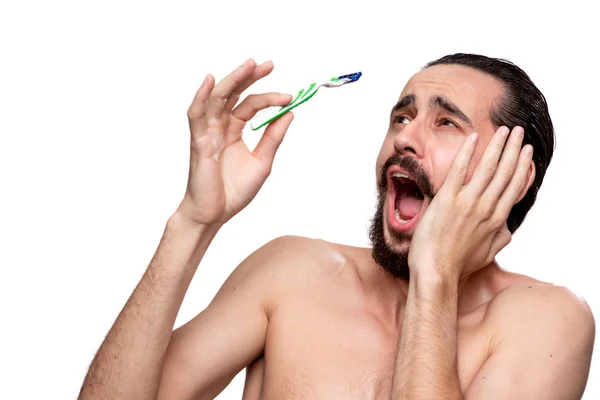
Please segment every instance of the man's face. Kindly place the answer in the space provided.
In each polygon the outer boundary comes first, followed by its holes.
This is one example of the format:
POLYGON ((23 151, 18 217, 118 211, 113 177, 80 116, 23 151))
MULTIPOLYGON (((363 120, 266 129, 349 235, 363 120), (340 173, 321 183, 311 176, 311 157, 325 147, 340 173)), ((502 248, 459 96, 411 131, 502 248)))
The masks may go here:
POLYGON ((443 183, 455 156, 469 134, 476 131, 480 136, 467 176, 468 180, 496 129, 490 119, 490 111, 501 102, 504 86, 493 77, 468 67, 457 65, 437 65, 419 72, 409 80, 390 116, 389 129, 377 159, 376 172, 379 197, 377 210, 372 222, 370 233, 375 261, 395 277, 408 280, 409 274, 407 262, 411 236, 432 199, 443 183))

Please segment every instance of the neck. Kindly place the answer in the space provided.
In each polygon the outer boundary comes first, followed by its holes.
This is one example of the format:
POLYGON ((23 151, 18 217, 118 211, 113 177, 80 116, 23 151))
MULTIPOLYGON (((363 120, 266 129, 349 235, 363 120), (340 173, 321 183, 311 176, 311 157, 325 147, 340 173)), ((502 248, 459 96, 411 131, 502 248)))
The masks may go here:
POLYGON ((463 315, 468 313, 490 300, 496 294, 494 289, 496 278, 502 271, 495 260, 492 263, 476 271, 460 281, 458 289, 458 316, 463 315))
MULTIPOLYGON (((385 310, 385 314, 399 316, 406 302, 408 294, 409 282, 394 278, 373 261, 369 253, 364 256, 371 261, 363 265, 368 268, 359 268, 358 272, 364 288, 377 305, 385 310)), ((467 314, 493 298, 496 292, 497 279, 502 270, 496 261, 495 261, 476 271, 460 281, 458 291, 458 316, 467 314)))
POLYGON ((381 311, 385 319, 394 318, 399 326, 400 322, 401 311, 404 307, 408 294, 409 282, 394 277, 388 272, 374 262, 370 255, 370 252, 366 252, 365 257, 366 262, 358 266, 358 273, 360 277, 363 288, 373 307, 381 311))

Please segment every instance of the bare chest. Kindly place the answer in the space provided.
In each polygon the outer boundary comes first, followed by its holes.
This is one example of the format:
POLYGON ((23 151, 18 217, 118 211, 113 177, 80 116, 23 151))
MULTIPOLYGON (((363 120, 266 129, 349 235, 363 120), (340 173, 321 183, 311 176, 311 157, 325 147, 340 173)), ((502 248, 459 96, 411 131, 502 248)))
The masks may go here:
MULTIPOLYGON (((315 298, 286 304, 276 310, 270 318, 264 356, 258 367, 248 371, 247 381, 261 381, 261 396, 255 399, 245 397, 245 400, 269 399, 367 399, 371 400, 386 399, 390 397, 397 347, 401 331, 370 313, 358 310, 338 299, 326 303, 321 299, 315 298)), ((459 321, 458 364, 461 386, 467 387, 487 356, 488 342, 485 335, 479 327, 481 318, 472 315, 469 320, 459 321)))

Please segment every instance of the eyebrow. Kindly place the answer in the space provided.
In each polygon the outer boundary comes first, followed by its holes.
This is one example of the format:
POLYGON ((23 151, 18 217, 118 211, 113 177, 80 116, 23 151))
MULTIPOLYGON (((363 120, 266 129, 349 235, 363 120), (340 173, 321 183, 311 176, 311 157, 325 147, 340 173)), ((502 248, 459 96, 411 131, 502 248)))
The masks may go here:
POLYGON ((402 97, 393 108, 392 107, 391 114, 392 114, 396 112, 409 106, 414 105, 416 101, 416 97, 413 95, 409 95, 402 97))
POLYGON ((430 105, 432 107, 437 107, 441 108, 445 110, 452 115, 461 120, 468 125, 473 130, 473 124, 470 118, 464 113, 455 105, 450 101, 446 98, 442 96, 436 96, 431 98, 430 105))
MULTIPOLYGON (((438 95, 434 96, 430 100, 430 106, 434 108, 441 108, 462 121, 470 127, 468 128, 474 129, 471 119, 454 104, 448 99, 443 96, 438 95)), ((416 96, 411 94, 406 96, 402 97, 392 109, 391 114, 410 106, 414 106, 416 102, 416 96)))

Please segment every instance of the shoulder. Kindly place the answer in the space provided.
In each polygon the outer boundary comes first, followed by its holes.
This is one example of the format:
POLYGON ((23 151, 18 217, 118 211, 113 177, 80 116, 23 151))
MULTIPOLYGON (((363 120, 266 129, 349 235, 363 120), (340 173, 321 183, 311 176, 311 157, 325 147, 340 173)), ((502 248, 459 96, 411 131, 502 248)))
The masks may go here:
POLYGON ((493 322, 497 345, 504 340, 508 346, 512 342, 520 342, 533 349, 537 348, 552 355, 552 349, 561 349, 558 353, 562 353, 567 358, 575 354, 585 358, 591 355, 595 334, 595 320, 591 309, 584 298, 566 287, 532 281, 515 283, 500 291, 490 303, 488 310, 488 316, 493 322))
POLYGON ((273 239, 265 244, 254 252, 249 258, 255 258, 283 271, 288 270, 299 265, 310 268, 312 266, 330 266, 341 262, 344 255, 339 246, 335 244, 319 239, 289 235, 285 235, 273 239))
POLYGON ((323 249, 328 246, 328 243, 320 239, 291 235, 284 235, 275 238, 266 243, 256 251, 260 252, 270 257, 274 256, 274 257, 293 254, 297 256, 306 255, 315 250, 323 249))
POLYGON ((274 238, 259 247, 245 258, 236 270, 247 270, 255 273, 268 270, 268 271, 277 270, 283 271, 297 263, 308 262, 314 259, 318 252, 325 247, 325 243, 321 240, 298 236, 287 235, 274 238))
POLYGON ((594 326, 594 318, 591 310, 585 299, 566 287, 531 280, 515 283, 501 290, 490 302, 489 313, 510 314, 515 318, 535 321, 541 319, 552 320, 556 322, 567 321, 578 322, 590 327, 594 326))
POLYGON ((289 235, 273 238, 250 254, 234 271, 228 279, 227 285, 233 284, 237 281, 243 280, 249 282, 255 289, 272 296, 281 296, 293 292, 295 288, 302 288, 334 277, 347 268, 346 252, 342 246, 319 239, 289 235))
POLYGON ((481 379, 476 379, 470 390, 474 398, 486 392, 486 398, 495 391, 502 393, 503 398, 517 398, 571 399, 580 398, 585 388, 589 373, 595 334, 595 322, 590 308, 584 299, 565 287, 520 279, 499 292, 490 303, 486 315, 491 331, 489 347, 490 352, 486 361, 479 372, 481 379), (498 379, 482 380, 493 375, 498 379))

